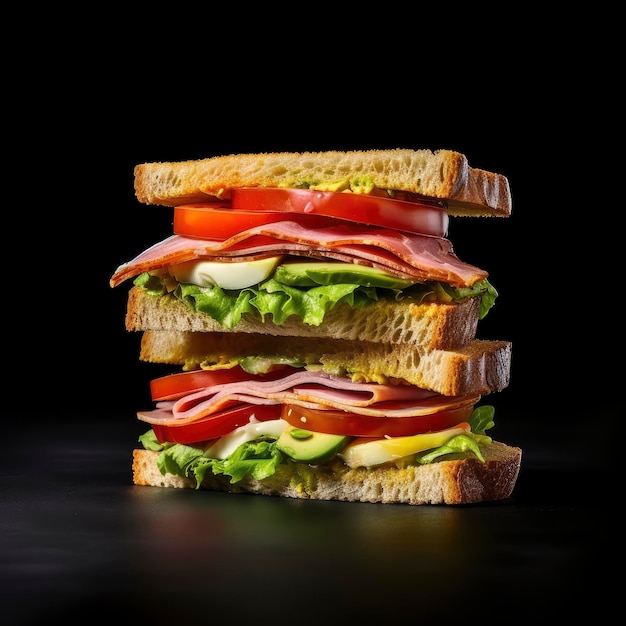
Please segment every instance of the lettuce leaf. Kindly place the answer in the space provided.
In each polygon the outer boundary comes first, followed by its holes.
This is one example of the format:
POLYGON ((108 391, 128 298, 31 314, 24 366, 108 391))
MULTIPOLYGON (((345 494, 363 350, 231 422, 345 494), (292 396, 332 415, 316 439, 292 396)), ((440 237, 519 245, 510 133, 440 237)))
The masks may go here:
MULTIPOLYGON (((164 444, 157 459, 157 467, 163 476, 167 473, 189 478, 194 478, 198 489, 207 472, 231 476, 230 484, 238 482, 247 475, 259 480, 267 478, 275 473, 277 465, 284 461, 284 456, 278 449, 273 440, 259 440, 242 443, 233 453, 224 459, 214 459, 206 457, 202 449, 183 444, 164 444)), ((149 445, 155 439, 152 429, 138 439, 144 446, 149 445)))
POLYGON ((274 441, 262 440, 257 440, 242 444, 230 455, 223 460, 205 458, 193 468, 196 476, 200 483, 209 467, 213 474, 223 474, 231 477, 230 483, 237 483, 248 474, 259 481, 271 476, 275 473, 277 465, 283 461, 283 454, 276 446, 274 441))
POLYGON ((473 453, 482 463, 484 459, 480 451, 477 440, 470 434, 461 434, 451 438, 446 443, 439 447, 429 451, 420 453, 416 456, 416 461, 421 464, 427 464, 444 455, 469 452, 473 453))
POLYGON ((167 274, 145 272, 135 278, 134 284, 143 288, 151 295, 159 296, 170 294, 194 311, 202 311, 229 329, 236 327, 245 313, 259 315, 263 321, 267 315, 271 315, 274 324, 282 324, 292 315, 299 317, 304 323, 315 326, 322 324, 326 314, 340 303, 346 303, 355 308, 362 308, 382 298, 390 298, 398 301, 409 297, 419 304, 426 299, 461 302, 475 296, 480 296, 481 300, 479 318, 483 319, 494 304, 498 294, 486 279, 469 288, 456 289, 442 283, 417 284, 405 290, 363 286, 351 283, 342 283, 309 287, 297 287, 284 284, 272 277, 257 285, 240 290, 225 290, 218 286, 203 287, 185 283, 178 283, 167 274))
POLYGON ((469 421, 471 432, 477 435, 485 435, 485 431, 493 428, 495 424, 494 420, 495 408, 490 405, 484 405, 475 407, 469 421))

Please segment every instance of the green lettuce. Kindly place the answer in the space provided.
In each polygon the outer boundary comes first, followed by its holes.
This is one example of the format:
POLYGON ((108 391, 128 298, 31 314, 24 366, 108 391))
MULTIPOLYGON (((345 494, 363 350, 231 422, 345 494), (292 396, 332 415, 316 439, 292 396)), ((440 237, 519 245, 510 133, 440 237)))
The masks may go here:
POLYGON ((154 431, 150 429, 139 437, 138 441, 142 444, 145 449, 161 452, 157 458, 157 466, 162 475, 169 474, 195 479, 198 487, 202 482, 207 472, 230 476, 230 483, 237 483, 247 475, 261 481, 275 473, 277 465, 285 460, 283 453, 276 447, 274 438, 266 437, 243 443, 232 453, 224 459, 218 459, 206 457, 202 449, 180 443, 160 443, 155 436, 154 431))
POLYGON ((168 275, 152 274, 147 272, 135 277, 134 284, 143 288, 151 295, 160 296, 170 294, 194 311, 201 311, 229 329, 236 327, 243 315, 248 313, 258 315, 264 320, 266 315, 271 315, 274 324, 283 324, 288 317, 295 315, 308 325, 319 326, 327 313, 340 303, 347 303, 352 307, 360 309, 383 298, 399 300, 410 298, 419 303, 427 299, 461 302, 475 296, 481 297, 480 316, 481 320, 494 304, 498 293, 485 278, 470 288, 456 289, 442 283, 416 284, 404 290, 381 288, 349 283, 297 287, 281 283, 274 276, 255 286, 237 290, 227 290, 217 286, 203 287, 185 283, 178 283, 168 275))

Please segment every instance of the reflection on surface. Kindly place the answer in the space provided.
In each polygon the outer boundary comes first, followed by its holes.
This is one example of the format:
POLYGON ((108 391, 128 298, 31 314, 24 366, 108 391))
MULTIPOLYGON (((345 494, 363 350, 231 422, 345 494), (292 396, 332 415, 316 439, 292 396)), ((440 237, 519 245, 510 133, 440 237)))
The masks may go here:
MULTIPOLYGON (((515 549, 510 553, 491 549, 493 529, 485 531, 480 507, 428 507, 296 500, 239 494, 225 494, 135 487, 129 495, 133 504, 130 523, 141 527, 143 540, 133 545, 129 565, 134 583, 152 592, 166 584, 170 600, 177 594, 187 602, 193 594, 197 601, 210 599, 212 611, 228 613, 236 593, 243 594, 245 604, 280 596, 282 604, 295 610, 304 597, 315 596, 316 602, 308 611, 321 611, 320 602, 335 602, 340 598, 364 614, 375 607, 381 610, 381 593, 389 596, 385 601, 397 611, 418 602, 422 614, 437 614, 453 590, 457 601, 477 593, 471 572, 493 564, 492 581, 482 579, 479 585, 496 584, 506 568, 523 566, 523 554, 515 549), (349 595, 352 589, 358 589, 358 599, 349 595), (197 588, 190 590, 190 577, 197 588), (196 585, 206 577, 206 585, 196 585)), ((501 531, 515 548, 515 506, 500 503, 493 505, 493 513, 503 518, 501 531)))

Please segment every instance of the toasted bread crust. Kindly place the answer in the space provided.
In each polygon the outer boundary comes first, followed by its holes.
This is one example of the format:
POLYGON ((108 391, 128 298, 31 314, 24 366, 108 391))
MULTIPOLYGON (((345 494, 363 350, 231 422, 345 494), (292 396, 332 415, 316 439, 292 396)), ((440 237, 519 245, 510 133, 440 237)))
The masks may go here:
POLYGON ((294 316, 279 325, 273 323, 270 319, 266 322, 250 314, 244 314, 240 323, 233 329, 225 328, 205 313, 193 311, 173 296, 152 296, 136 285, 129 292, 125 325, 128 331, 169 330, 189 332, 257 333, 283 337, 327 338, 397 344, 409 343, 424 349, 447 349, 465 345, 474 338, 478 324, 479 304, 477 297, 460 304, 434 303, 417 304, 407 301, 401 302, 381 300, 362 309, 356 309, 345 303, 340 304, 326 314, 323 325, 317 326, 306 325, 294 316))
POLYGON ((218 198, 228 198, 231 190, 240 187, 297 187, 333 183, 349 178, 368 176, 378 188, 405 191, 447 200, 450 215, 507 217, 511 214, 512 202, 508 179, 502 175, 470 167, 465 155, 451 150, 415 150, 398 148, 387 150, 241 154, 178 162, 145 163, 136 166, 134 171, 136 196, 142 203, 172 206, 213 201, 218 198))
MULTIPOLYGON (((262 482, 248 477, 237 483, 231 485, 227 476, 208 474, 201 487, 206 490, 306 499, 414 505, 435 504, 456 505, 501 500, 511 497, 520 469, 522 452, 520 448, 493 441, 492 445, 481 448, 486 463, 474 458, 456 459, 400 469, 392 467, 360 468, 350 469, 338 460, 322 466, 308 467, 306 482, 299 480, 291 465, 280 466, 275 475, 262 482)), ((172 488, 196 488, 194 479, 161 474, 156 464, 158 452, 136 449, 133 452, 133 483, 137 485, 172 488)))

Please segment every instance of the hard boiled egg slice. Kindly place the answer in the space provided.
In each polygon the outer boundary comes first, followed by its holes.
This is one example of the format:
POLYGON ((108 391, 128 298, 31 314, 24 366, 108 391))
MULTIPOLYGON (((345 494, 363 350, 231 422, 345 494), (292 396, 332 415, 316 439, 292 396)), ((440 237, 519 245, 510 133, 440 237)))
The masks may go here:
POLYGON ((174 276, 178 282, 192 284, 204 287, 217 285, 224 289, 242 289, 256 284, 268 278, 283 257, 275 256, 246 262, 191 261, 175 265, 169 268, 170 275, 174 276))
POLYGON ((223 459, 231 454, 242 444, 253 440, 265 435, 269 435, 277 438, 290 426, 289 423, 281 419, 264 421, 258 421, 253 414, 249 423, 237 428, 230 433, 216 440, 209 448, 205 450, 204 455, 209 458, 223 459))
POLYGON ((441 446, 454 436, 466 433, 470 430, 469 424, 465 424, 440 431, 404 437, 391 437, 382 439, 368 440, 359 444, 362 439, 358 438, 346 446, 339 455, 349 467, 368 467, 392 461, 430 449, 441 446))

